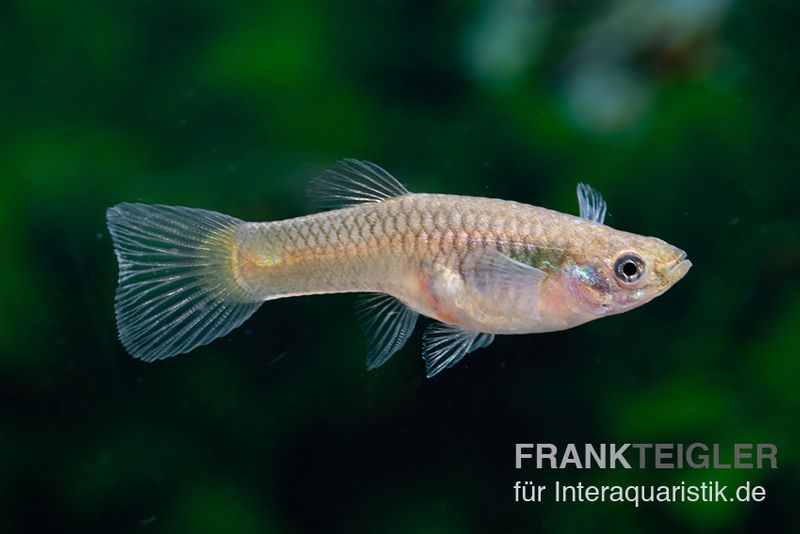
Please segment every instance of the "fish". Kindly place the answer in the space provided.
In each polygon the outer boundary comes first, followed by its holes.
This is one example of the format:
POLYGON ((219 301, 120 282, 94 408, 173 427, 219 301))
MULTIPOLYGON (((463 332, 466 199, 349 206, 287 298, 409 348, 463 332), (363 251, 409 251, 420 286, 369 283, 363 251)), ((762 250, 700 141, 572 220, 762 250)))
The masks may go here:
POLYGON ((266 301, 296 296, 341 293, 365 293, 356 303, 356 316, 366 336, 367 369, 381 367, 406 344, 421 315, 433 319, 422 335, 422 354, 429 379, 462 360, 466 355, 491 344, 496 335, 554 332, 636 308, 669 290, 692 266, 684 251, 659 239, 616 230, 604 224, 607 207, 600 193, 584 183, 578 184, 579 216, 507 200, 444 194, 413 193, 378 164, 346 158, 310 181, 308 195, 325 211, 290 219, 267 222, 249 222, 205 209, 124 202, 108 209, 105 215, 119 267, 115 309, 119 339, 129 354, 147 363, 185 353, 228 334, 248 319, 266 301))

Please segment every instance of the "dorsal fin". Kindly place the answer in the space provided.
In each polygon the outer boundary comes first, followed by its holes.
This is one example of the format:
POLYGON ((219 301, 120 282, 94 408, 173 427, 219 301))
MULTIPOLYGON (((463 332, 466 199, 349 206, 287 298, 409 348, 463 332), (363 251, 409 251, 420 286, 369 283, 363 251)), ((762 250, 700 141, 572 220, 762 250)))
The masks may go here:
POLYGON ((393 197, 411 194, 396 178, 380 167, 370 162, 353 159, 345 159, 338 162, 332 167, 315 178, 308 184, 307 193, 310 200, 323 209, 335 209, 367 202, 378 202, 393 197))
POLYGON ((606 214, 607 206, 600 193, 588 185, 580 182, 577 187, 577 194, 579 202, 580 217, 602 224, 606 214))

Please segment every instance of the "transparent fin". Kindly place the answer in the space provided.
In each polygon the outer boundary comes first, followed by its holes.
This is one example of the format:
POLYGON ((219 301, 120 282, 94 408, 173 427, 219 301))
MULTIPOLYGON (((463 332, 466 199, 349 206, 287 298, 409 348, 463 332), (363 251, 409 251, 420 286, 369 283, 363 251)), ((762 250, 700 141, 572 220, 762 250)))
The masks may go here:
POLYGON ((483 333, 479 333, 472 343, 470 347, 466 353, 470 353, 481 348, 487 347, 493 342, 495 338, 494 334, 483 333))
POLYGON ((475 251, 466 258, 463 269, 465 278, 469 285, 480 291, 496 295, 507 293, 511 295, 526 295, 526 298, 537 300, 542 280, 546 275, 542 270, 514 259, 494 249, 475 251))
POLYGON ((463 330, 455 326, 439 323, 429 325, 423 336, 423 358, 426 364, 426 377, 431 378, 446 368, 454 367, 466 354, 489 345, 494 341, 494 334, 481 333, 463 330))
POLYGON ((332 167, 315 178, 308 184, 307 191, 309 199, 322 209, 335 209, 368 202, 377 202, 393 197, 411 194, 401 183, 390 174, 379 166, 369 162, 352 159, 346 159, 338 162, 332 167))
POLYGON ((238 286, 231 268, 232 239, 241 220, 206 210, 170 206, 123 203, 108 209, 106 216, 119 266, 119 283, 116 293, 115 308, 120 341, 130 354, 145 361, 154 361, 187 352, 226 334, 243 323, 260 305, 238 286))
POLYGON ((413 331, 419 315, 395 298, 384 294, 377 293, 364 296, 356 302, 356 315, 364 331, 367 341, 368 354, 367 359, 367 369, 372 370, 379 367, 389 360, 391 356, 403 347, 413 331))
POLYGON ((580 217, 602 224, 606 214, 607 206, 600 193, 588 185, 580 182, 577 186, 577 194, 579 203, 580 217))

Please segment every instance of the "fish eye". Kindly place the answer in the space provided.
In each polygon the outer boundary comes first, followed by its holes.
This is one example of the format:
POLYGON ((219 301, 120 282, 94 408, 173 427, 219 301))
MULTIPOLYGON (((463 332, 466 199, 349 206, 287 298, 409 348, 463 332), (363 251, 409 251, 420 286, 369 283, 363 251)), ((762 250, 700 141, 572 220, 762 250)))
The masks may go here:
POLYGON ((645 265, 642 259, 635 255, 627 254, 622 256, 616 261, 615 268, 615 276, 621 281, 628 284, 633 283, 640 279, 643 274, 645 269, 645 265))

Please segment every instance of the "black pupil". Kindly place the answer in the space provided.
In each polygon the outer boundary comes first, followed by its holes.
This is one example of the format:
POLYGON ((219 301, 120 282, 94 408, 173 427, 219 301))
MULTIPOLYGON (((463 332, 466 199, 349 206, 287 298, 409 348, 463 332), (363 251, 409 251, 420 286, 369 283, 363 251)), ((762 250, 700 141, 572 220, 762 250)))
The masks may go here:
POLYGON ((629 278, 635 276, 638 272, 638 266, 634 262, 629 260, 624 263, 622 267, 622 271, 625 276, 629 278))

